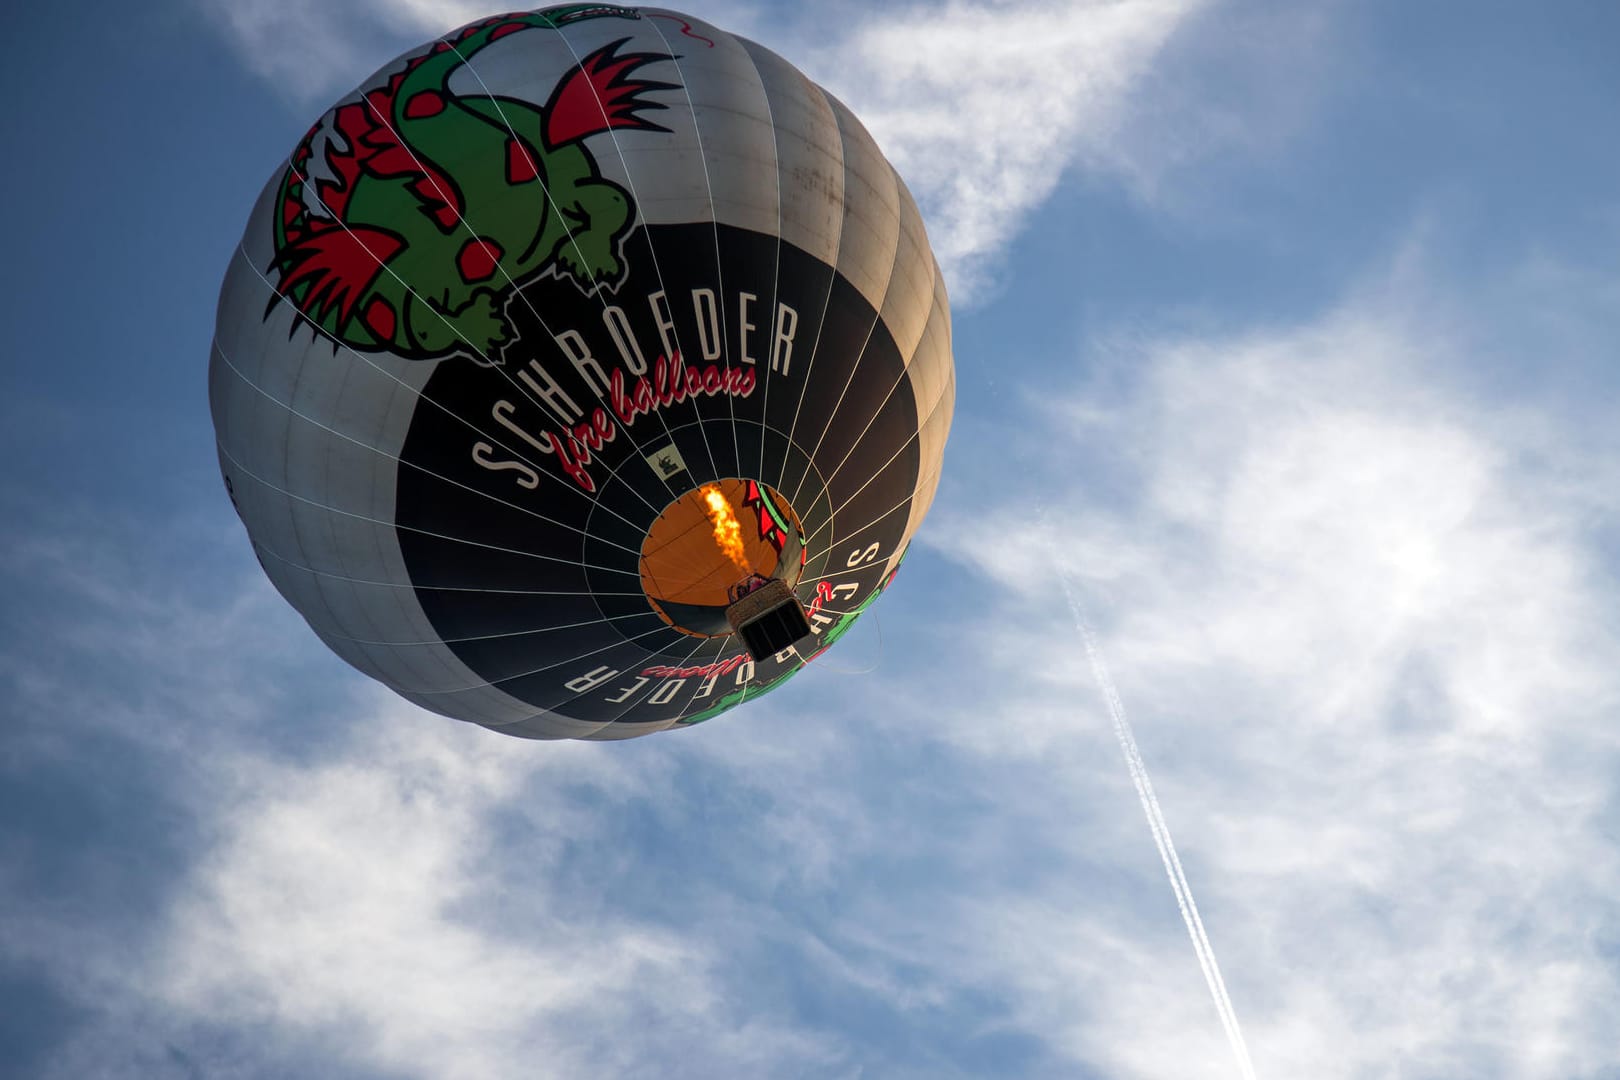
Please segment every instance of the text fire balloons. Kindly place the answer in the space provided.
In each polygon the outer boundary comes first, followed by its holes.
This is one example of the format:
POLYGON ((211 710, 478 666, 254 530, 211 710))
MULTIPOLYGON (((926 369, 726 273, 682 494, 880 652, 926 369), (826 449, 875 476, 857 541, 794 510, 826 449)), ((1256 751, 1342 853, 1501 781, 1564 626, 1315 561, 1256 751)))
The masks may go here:
POLYGON ((225 484, 269 579, 340 657, 425 708, 512 734, 540 738, 623 738, 704 720, 778 685, 840 636, 888 584, 934 497, 955 394, 947 296, 913 199, 850 111, 772 52, 691 17, 657 9, 572 5, 481 20, 388 64, 312 126, 261 194, 223 284, 210 369, 210 396, 225 484), (777 655, 751 659, 727 624, 728 593, 749 577, 782 579, 804 605, 813 633, 777 655))

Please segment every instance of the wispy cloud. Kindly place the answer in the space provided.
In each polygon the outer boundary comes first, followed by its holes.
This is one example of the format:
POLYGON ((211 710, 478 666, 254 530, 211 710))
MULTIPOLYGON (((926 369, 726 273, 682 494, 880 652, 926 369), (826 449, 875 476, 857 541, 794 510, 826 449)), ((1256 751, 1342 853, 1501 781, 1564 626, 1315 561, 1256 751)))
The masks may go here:
MULTIPOLYGON (((1036 432, 1049 462, 1043 499, 1084 579, 1157 785, 1176 828, 1260 1075, 1381 1076, 1399 1059, 1422 1075, 1594 1076, 1610 1057, 1599 1032, 1617 1021, 1616 967, 1599 943, 1618 931, 1606 898, 1620 885, 1620 865, 1602 821, 1615 802, 1616 740, 1606 719, 1620 696, 1620 646, 1605 604, 1616 583, 1601 546, 1619 511, 1602 451, 1558 430, 1546 407, 1486 402, 1464 377, 1467 338, 1365 295, 1314 324, 1212 340, 1141 341, 1120 347, 1105 408, 1099 380, 1069 404, 1044 402, 1050 426, 1036 432), (1076 490, 1075 475, 1109 496, 1076 490)), ((1049 958, 1086 990, 1073 1000, 1077 1045, 1114 1075, 1188 1074, 1181 1049, 1197 980, 1186 970, 1167 1019, 1157 964, 1178 962, 1156 942, 1099 917, 1108 902, 1086 904, 1085 933, 1049 958), (1101 960, 1089 938, 1116 944, 1101 960)), ((987 613, 1026 672, 1046 672, 1053 695, 1097 709, 1038 542, 998 526, 1020 513, 1013 504, 945 512, 928 537, 1007 597, 987 613)), ((1031 1022, 1053 1022, 1052 981, 989 945, 986 964, 1027 987, 1031 1022)), ((1048 895, 1019 902, 1025 927, 1074 917, 1048 895)), ((1113 784, 1093 763, 1063 763, 1060 776, 1077 790, 1113 784)), ((1052 716, 1060 699, 1025 689, 1018 705, 1052 716)), ((971 731, 989 703, 973 701, 956 716, 971 731)), ((1090 821, 1084 839, 1093 857, 1110 847, 1090 821)))
POLYGON ((1107 1, 1018 4, 953 2, 941 5, 918 5, 854 19, 843 34, 799 59, 812 74, 847 101, 868 126, 922 205, 935 251, 959 300, 984 292, 988 265, 1074 165, 1101 160, 1159 51, 1178 26, 1203 5, 1202 0, 1107 1))
POLYGON ((348 751, 313 767, 238 766, 244 785, 228 801, 219 844, 198 866, 174 909, 157 990, 181 1014, 229 1027, 270 1025, 286 1035, 343 1034, 351 1061, 413 1075, 572 1076, 635 1063, 651 1048, 614 1051, 615 1033, 674 1022, 701 1026, 714 1004, 706 957, 676 929, 627 918, 600 891, 570 891, 558 872, 567 847, 602 845, 605 864, 618 862, 601 828, 583 808, 606 812, 620 767, 597 746, 512 744, 380 701, 348 751))
POLYGON ((193 0, 205 17, 213 21, 247 67, 275 87, 282 96, 302 108, 320 108, 396 54, 433 35, 440 34, 489 13, 488 7, 473 0, 344 0, 330 4, 319 0, 193 0))

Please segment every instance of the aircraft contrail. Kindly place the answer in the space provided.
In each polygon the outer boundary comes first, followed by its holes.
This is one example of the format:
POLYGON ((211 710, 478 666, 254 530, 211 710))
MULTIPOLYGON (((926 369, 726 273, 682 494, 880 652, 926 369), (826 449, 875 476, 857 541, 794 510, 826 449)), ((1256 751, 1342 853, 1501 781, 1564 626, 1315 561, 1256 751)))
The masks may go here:
POLYGON ((1234 1010, 1163 815, 1116 686, 1060 556, 1054 550, 1053 557, 1066 598, 1082 640, 1095 677, 1101 689, 1141 803, 1217 1011, 1244 1080, 1256 1080, 1256 1074, 1234 1010))

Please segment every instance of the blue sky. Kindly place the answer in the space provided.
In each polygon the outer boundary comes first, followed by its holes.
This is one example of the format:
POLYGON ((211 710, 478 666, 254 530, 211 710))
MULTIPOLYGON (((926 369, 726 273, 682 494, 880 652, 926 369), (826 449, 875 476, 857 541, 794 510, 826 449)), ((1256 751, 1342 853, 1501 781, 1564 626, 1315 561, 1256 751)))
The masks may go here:
POLYGON ((1616 620, 1620 268, 1619 15, 1608 6, 1124 0, 1104 4, 692 5, 695 13, 777 49, 860 113, 913 188, 952 288, 959 395, 942 491, 894 588, 827 661, 764 700, 698 728, 619 744, 527 744, 423 713, 344 667, 263 580, 218 480, 204 378, 219 280, 258 190, 319 111, 394 54, 482 11, 439 1, 197 0, 22 11, 6 81, 7 347, 0 371, 0 640, 0 1075, 24 1077, 1240 1077, 1054 572, 1062 551, 1129 711, 1259 1077, 1606 1080, 1619 1077, 1620 626, 1616 620))

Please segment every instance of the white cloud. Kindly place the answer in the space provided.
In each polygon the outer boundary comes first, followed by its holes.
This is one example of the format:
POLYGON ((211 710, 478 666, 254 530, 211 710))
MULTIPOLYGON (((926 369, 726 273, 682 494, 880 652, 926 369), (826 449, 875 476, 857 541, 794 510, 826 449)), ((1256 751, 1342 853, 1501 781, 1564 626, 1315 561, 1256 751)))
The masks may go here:
POLYGON ((924 212, 934 250, 959 301, 983 293, 987 268, 1074 164, 1107 158, 1132 99, 1170 35, 1203 5, 1203 0, 1098 0, 1019 4, 958 2, 917 6, 858 17, 843 37, 810 52, 800 62, 860 116, 912 190, 924 212))
MULTIPOLYGON (((341 739, 302 761, 275 760, 255 752, 214 752, 192 766, 205 782, 187 801, 207 840, 169 894, 161 920, 132 941, 85 898, 66 906, 28 903, 10 874, 0 875, 8 903, 4 938, 10 955, 48 970, 56 986, 94 1019, 53 1051, 40 1076, 269 1075, 284 1061, 326 1062, 335 1074, 508 1077, 768 1075, 786 1061, 821 1063, 830 1051, 725 981, 738 975, 726 949, 753 940, 770 921, 766 911, 720 919, 700 908, 646 917, 648 876, 635 850, 620 850, 627 804, 669 778, 656 749, 627 769, 622 748, 580 743, 531 745, 431 717, 372 688, 341 739)), ((715 868, 694 865, 691 892, 724 907, 726 897, 705 879, 715 868)))
POLYGON ((608 897, 568 894, 545 880, 563 844, 590 841, 597 832, 567 801, 593 782, 612 786, 616 766, 600 747, 577 743, 538 747, 502 740, 385 703, 351 750, 315 767, 243 767, 244 786, 229 801, 218 846, 197 868, 191 885, 173 911, 173 936, 165 945, 161 995, 186 1014, 222 1024, 273 1024, 286 1034, 342 1031, 354 1060, 415 1076, 571 1076, 601 1068, 603 1032, 672 1012, 699 1019, 711 1006, 705 960, 676 933, 617 916, 608 897), (501 864, 515 858, 531 862, 520 874, 501 864), (502 817, 516 833, 497 845, 502 817))
MULTIPOLYGON (((1416 1076, 1584 1077, 1611 1063, 1620 986, 1600 943, 1617 933, 1609 899, 1620 886, 1620 861, 1601 822, 1616 798, 1617 740, 1607 719, 1620 697, 1620 647, 1608 609, 1615 578, 1597 545, 1617 516, 1608 467, 1539 408, 1484 404, 1470 394, 1444 338, 1364 297, 1315 325, 1224 340, 1149 342, 1118 350, 1125 390, 1111 407, 1049 407, 1047 521, 1083 580, 1261 1074, 1351 1079, 1387 1075, 1396 1061, 1416 1076), (1120 495, 1106 501, 1073 486, 1078 476, 1120 495)), ((1055 1025, 1080 1055, 1114 1076, 1226 1076, 1233 1069, 1172 912, 1160 912, 1157 932, 1109 900, 1059 893, 987 900, 967 924, 995 934, 977 949, 983 979, 1020 984, 1030 1026, 1055 1025), (1050 956, 1021 955, 1017 940, 1036 926, 1060 927, 1050 956)), ((1003 506, 947 509, 928 534, 947 554, 991 579, 1006 599, 986 619, 1012 631, 1003 653, 1052 678, 1024 701, 1095 752, 1104 722, 1065 612, 1051 598, 1046 544, 1033 532, 1008 538, 1003 522, 1023 518, 1023 492, 1003 506)), ((1114 799, 1123 820, 1058 841, 1075 857, 1113 859, 1165 893, 1134 806, 1114 799)), ((1054 784, 1084 793, 1124 767, 1114 759, 1055 762, 1054 784)), ((967 701, 956 719, 965 730, 980 728, 986 701, 967 701)))
POLYGON ((488 7, 473 0, 348 0, 338 3, 315 0, 195 0, 205 16, 216 24, 249 69, 273 85, 285 98, 303 107, 320 107, 350 88, 392 56, 433 35, 440 34, 489 13, 488 7))

